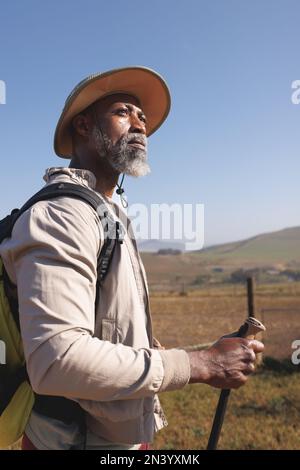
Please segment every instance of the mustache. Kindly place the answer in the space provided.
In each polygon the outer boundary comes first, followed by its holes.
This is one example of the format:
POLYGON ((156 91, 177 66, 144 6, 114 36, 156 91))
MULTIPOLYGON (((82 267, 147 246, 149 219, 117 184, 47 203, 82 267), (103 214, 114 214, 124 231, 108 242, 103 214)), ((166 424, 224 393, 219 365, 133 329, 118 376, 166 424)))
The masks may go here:
POLYGON ((137 133, 131 133, 126 136, 124 136, 120 139, 119 143, 124 145, 129 143, 134 142, 138 143, 147 147, 147 138, 145 135, 137 133))

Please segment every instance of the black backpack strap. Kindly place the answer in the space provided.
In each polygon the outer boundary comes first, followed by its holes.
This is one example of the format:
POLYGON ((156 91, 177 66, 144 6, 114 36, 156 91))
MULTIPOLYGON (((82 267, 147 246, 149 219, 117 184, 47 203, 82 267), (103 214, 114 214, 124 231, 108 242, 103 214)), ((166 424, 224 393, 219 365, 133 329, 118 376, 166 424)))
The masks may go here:
POLYGON ((29 199, 20 209, 14 209, 11 214, 0 222, 0 242, 5 238, 11 236, 12 230, 15 223, 22 214, 36 203, 40 201, 47 200, 59 197, 68 197, 80 199, 89 204, 97 213, 100 219, 103 228, 105 242, 98 258, 97 272, 98 274, 98 282, 102 284, 108 271, 112 255, 116 242, 122 243, 124 234, 122 227, 118 221, 115 221, 109 212, 106 203, 102 197, 86 187, 71 183, 54 183, 43 188, 29 199))
POLYGON ((71 183, 53 183, 43 188, 35 194, 24 204, 20 210, 20 215, 32 206, 37 202, 54 198, 59 197, 68 197, 81 199, 89 204, 97 211, 98 206, 105 204, 104 199, 94 192, 88 188, 77 184, 71 183))
POLYGON ((47 200, 58 197, 69 197, 81 199, 94 208, 100 219, 104 232, 104 244, 99 256, 97 266, 97 279, 98 285, 103 283, 109 268, 116 242, 122 243, 124 234, 119 222, 114 220, 107 208, 107 205, 102 197, 86 187, 71 183, 54 183, 43 188, 30 199, 26 203, 20 210, 17 217, 18 217, 29 208, 38 201, 47 200))
POLYGON ((5 218, 0 221, 0 243, 5 237, 10 237, 14 225, 17 220, 22 214, 36 203, 40 201, 47 200, 59 197, 69 197, 81 199, 90 204, 97 212, 98 207, 105 203, 103 199, 88 188, 71 183, 54 183, 43 188, 35 194, 19 209, 15 209, 5 218))
POLYGON ((28 380, 28 376, 25 364, 15 371, 13 375, 11 373, 7 374, 3 373, 3 369, 1 367, 0 372, 0 416, 5 409, 8 405, 14 394, 20 385, 26 380, 28 380))

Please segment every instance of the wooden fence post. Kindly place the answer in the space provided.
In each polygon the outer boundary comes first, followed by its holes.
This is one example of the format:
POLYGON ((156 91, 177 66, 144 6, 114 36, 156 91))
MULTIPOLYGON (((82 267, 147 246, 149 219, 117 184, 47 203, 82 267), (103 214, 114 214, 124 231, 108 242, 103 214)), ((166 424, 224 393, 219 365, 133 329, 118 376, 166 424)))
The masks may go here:
POLYGON ((254 290, 254 280, 252 277, 248 277, 250 278, 247 278, 247 290, 248 310, 248 317, 255 317, 255 309, 254 290))
MULTIPOLYGON (((247 292, 248 312, 248 317, 255 317, 255 297, 254 292, 255 284, 254 279, 253 277, 249 277, 248 279, 247 277, 247 292)), ((256 362, 259 366, 262 362, 262 353, 258 353, 260 354, 257 354, 257 358, 256 362)), ((260 332, 257 339, 261 339, 261 334, 260 332)))

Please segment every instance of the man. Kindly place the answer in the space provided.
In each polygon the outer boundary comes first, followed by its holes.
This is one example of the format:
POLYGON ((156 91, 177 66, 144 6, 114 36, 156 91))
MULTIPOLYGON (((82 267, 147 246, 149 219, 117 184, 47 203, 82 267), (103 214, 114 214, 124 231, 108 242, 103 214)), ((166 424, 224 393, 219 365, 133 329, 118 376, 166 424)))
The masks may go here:
POLYGON ((154 433, 167 424, 156 393, 183 388, 188 383, 206 383, 219 388, 235 388, 243 385, 254 368, 255 353, 262 351, 263 345, 256 341, 233 338, 221 339, 208 350, 189 353, 178 349, 165 350, 153 339, 146 277, 128 219, 111 198, 116 187, 122 196, 122 189, 117 180, 122 173, 138 177, 150 171, 147 160, 147 139, 162 123, 169 112, 170 98, 167 86, 162 78, 150 69, 139 67, 129 67, 91 76, 79 83, 68 98, 56 129, 54 144, 56 153, 61 157, 71 159, 70 167, 48 169, 44 178, 47 184, 70 182, 89 188, 102 196, 113 217, 121 222, 125 232, 124 242, 116 246, 105 281, 97 292, 97 257, 103 245, 104 232, 96 212, 82 200, 63 197, 37 203, 17 220, 11 239, 1 244, 1 252, 9 278, 18 286, 20 320, 28 373, 32 387, 36 393, 36 403, 26 428, 23 448, 52 449, 143 449, 152 441, 154 433), (95 318, 95 299, 99 299, 95 318))

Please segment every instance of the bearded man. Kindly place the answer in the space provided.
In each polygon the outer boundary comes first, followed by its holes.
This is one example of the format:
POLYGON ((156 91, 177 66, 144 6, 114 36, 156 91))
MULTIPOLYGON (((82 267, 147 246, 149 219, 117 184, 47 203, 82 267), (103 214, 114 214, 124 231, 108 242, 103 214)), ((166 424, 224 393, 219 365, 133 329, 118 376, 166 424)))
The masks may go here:
POLYGON ((11 238, 1 245, 1 254, 9 277, 18 287, 19 314, 28 374, 35 396, 35 403, 25 431, 22 449, 145 449, 153 439, 153 434, 167 424, 157 393, 184 388, 189 383, 206 383, 219 388, 235 388, 243 385, 254 368, 255 354, 264 348, 260 342, 237 338, 222 338, 207 350, 188 353, 179 349, 164 350, 153 337, 146 276, 129 221, 124 213, 112 199, 115 188, 122 197, 122 184, 117 183, 121 173, 137 177, 149 173, 147 158, 147 139, 164 121, 170 109, 170 97, 168 87, 160 75, 145 67, 129 67, 91 76, 80 82, 67 99, 55 132, 54 147, 58 156, 71 159, 69 167, 48 168, 44 177, 47 185, 71 183, 84 187, 102 198, 111 216, 122 225, 124 234, 123 243, 116 244, 104 283, 97 283, 97 258, 104 244, 104 232, 96 211, 79 198, 59 197, 37 202, 18 219, 11 238))

